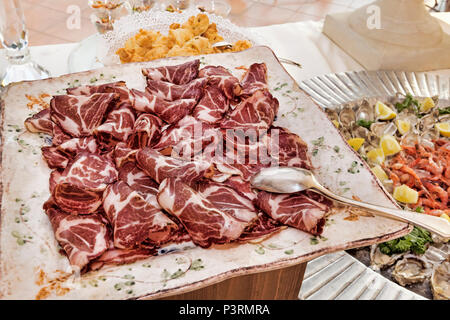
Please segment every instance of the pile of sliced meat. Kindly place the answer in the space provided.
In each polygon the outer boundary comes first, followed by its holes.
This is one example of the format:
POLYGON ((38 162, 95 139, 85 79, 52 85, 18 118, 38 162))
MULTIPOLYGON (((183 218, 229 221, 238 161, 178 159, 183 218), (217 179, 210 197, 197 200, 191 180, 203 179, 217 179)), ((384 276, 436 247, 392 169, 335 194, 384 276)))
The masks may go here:
POLYGON ((250 66, 241 80, 221 66, 200 67, 199 59, 181 65, 142 69, 148 85, 144 91, 128 88, 124 82, 90 85, 67 89, 67 94, 53 97, 49 107, 25 121, 26 128, 32 132, 43 132, 52 136, 52 145, 42 147, 42 155, 51 169, 50 182, 51 197, 44 205, 56 238, 72 265, 83 271, 99 269, 104 265, 129 263, 156 254, 158 248, 166 244, 190 241, 205 248, 215 244, 250 241, 274 234, 287 225, 317 235, 321 235, 330 203, 316 194, 304 192, 290 195, 278 195, 252 190, 249 179, 262 168, 274 165, 312 168, 307 153, 307 145, 296 135, 285 129, 272 126, 279 107, 278 100, 267 90, 267 65, 256 63, 250 66))

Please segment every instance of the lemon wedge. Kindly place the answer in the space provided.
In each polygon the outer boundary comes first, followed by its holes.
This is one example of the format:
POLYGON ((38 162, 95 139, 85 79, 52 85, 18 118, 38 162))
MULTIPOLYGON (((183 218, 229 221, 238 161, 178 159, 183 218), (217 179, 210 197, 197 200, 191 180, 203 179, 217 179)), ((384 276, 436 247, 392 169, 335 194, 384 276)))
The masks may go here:
POLYGON ((404 203, 413 204, 417 203, 418 199, 418 192, 410 188, 406 185, 400 185, 402 186, 395 187, 394 190, 393 197, 398 201, 404 203))
POLYGON ((450 221, 450 217, 446 214, 444 213, 439 217, 446 219, 446 220, 450 221))
POLYGON ((356 151, 358 151, 365 141, 365 139, 363 138, 354 138, 347 140, 347 143, 356 151))
POLYGON ((383 150, 380 148, 375 148, 377 149, 373 149, 367 153, 367 158, 376 164, 381 164, 384 162, 385 158, 385 156, 383 150))
POLYGON ((375 108, 376 114, 379 120, 390 120, 396 117, 396 113, 393 110, 383 103, 379 101, 377 101, 375 108))
POLYGON ((336 120, 332 120, 332 123, 336 126, 334 127, 339 128, 340 125, 338 121, 336 120))
POLYGON ((438 123, 435 125, 438 130, 439 130, 440 134, 446 137, 450 137, 450 123, 448 122, 444 122, 442 123, 438 123))
POLYGON ((377 165, 371 168, 372 171, 378 179, 382 182, 389 179, 386 173, 381 167, 380 165, 377 165))
POLYGON ((401 120, 397 120, 396 123, 396 125, 400 133, 401 134, 403 135, 409 131, 411 127, 411 124, 407 121, 401 120))
POLYGON ((380 148, 382 149, 385 156, 390 156, 395 154, 402 150, 400 145, 394 136, 390 135, 385 135, 381 138, 380 143, 380 148))
POLYGON ((424 113, 435 107, 435 104, 432 98, 428 97, 424 99, 420 106, 420 112, 424 113))

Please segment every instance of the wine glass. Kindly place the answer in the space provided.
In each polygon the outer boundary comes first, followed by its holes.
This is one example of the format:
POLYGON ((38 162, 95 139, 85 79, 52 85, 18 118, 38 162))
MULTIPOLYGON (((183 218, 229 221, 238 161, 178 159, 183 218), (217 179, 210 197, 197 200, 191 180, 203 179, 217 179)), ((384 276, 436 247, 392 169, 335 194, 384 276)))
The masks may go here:
POLYGON ((31 60, 28 44, 28 33, 25 26, 25 21, 23 11, 19 0, 2 0, 0 3, 0 40, 4 47, 8 61, 8 65, 4 73, 0 78, 0 86, 5 86, 10 83, 26 80, 34 80, 48 78, 50 75, 48 71, 31 60))

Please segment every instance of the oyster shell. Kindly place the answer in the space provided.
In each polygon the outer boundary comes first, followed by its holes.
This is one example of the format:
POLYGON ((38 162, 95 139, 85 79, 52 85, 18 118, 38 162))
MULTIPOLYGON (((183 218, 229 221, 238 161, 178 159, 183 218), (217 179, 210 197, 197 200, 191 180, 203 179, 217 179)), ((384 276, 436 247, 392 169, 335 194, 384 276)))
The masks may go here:
POLYGON ((439 116, 438 120, 440 121, 438 122, 450 122, 450 114, 447 114, 439 116))
POLYGON ((326 110, 325 108, 325 111, 327 115, 331 121, 336 120, 334 121, 339 121, 339 117, 338 113, 335 109, 331 109, 327 108, 326 110))
POLYGON ((441 300, 450 300, 450 261, 445 261, 439 265, 434 268, 431 277, 431 286, 434 299, 441 300))
POLYGON ((378 245, 373 245, 371 246, 370 255, 370 259, 371 263, 370 268, 376 271, 386 268, 392 265, 399 259, 404 255, 402 254, 394 254, 390 256, 382 253, 379 248, 378 245))
POLYGON ((376 122, 372 124, 371 125, 370 129, 372 133, 378 137, 382 137, 384 135, 393 135, 396 133, 397 129, 396 125, 392 122, 376 122))
POLYGON ((401 285, 404 286, 409 284, 421 282, 430 277, 431 273, 431 265, 424 259, 418 256, 412 254, 408 254, 403 257, 403 259, 397 262, 392 273, 393 278, 401 285))
POLYGON ((419 122, 419 130, 423 132, 433 128, 436 122, 437 123, 439 119, 439 112, 440 111, 436 110, 431 113, 421 118, 419 122))
POLYGON ((375 116, 374 113, 374 109, 367 100, 363 100, 357 109, 355 114, 356 118, 356 121, 360 120, 373 121, 374 121, 375 116))
POLYGON ((423 258, 433 265, 437 265, 446 260, 450 257, 448 249, 449 249, 447 245, 434 245, 434 244, 429 246, 425 253, 424 252, 423 258))
POLYGON ((340 124, 344 127, 349 127, 355 122, 356 118, 355 112, 351 106, 347 105, 341 110, 339 114, 339 118, 340 124))

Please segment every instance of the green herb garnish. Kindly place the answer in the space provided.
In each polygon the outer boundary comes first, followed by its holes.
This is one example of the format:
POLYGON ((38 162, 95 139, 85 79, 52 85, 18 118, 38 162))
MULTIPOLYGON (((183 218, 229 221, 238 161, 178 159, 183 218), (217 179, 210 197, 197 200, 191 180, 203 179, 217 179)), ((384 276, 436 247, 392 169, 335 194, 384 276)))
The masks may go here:
POLYGON ((419 206, 415 209, 415 212, 422 213, 424 213, 425 212, 423 207, 419 206))
POLYGON ((427 231, 419 227, 415 227, 411 233, 401 238, 396 239, 383 243, 379 244, 379 248, 382 253, 389 255, 411 251, 416 254, 424 254, 426 250, 426 244, 432 242, 431 234, 427 231))
POLYGON ((358 125, 364 127, 368 129, 370 129, 371 124, 375 122, 373 121, 369 121, 362 119, 361 119, 356 122, 357 124, 358 125))
POLYGON ((450 106, 442 109, 439 109, 439 115, 450 114, 450 106))
POLYGON ((420 112, 418 110, 419 106, 419 102, 415 99, 414 99, 412 95, 408 93, 403 101, 404 102, 398 103, 400 102, 395 103, 395 107, 399 113, 405 109, 409 109, 413 111, 417 114, 420 112))

